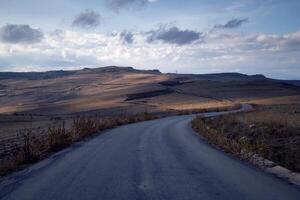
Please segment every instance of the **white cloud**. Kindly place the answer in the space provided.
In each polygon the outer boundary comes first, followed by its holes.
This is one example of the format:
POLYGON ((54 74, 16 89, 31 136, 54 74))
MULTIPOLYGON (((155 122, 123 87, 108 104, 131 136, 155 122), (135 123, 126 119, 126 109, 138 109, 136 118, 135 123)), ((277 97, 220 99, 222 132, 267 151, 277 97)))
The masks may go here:
POLYGON ((256 37, 256 41, 261 44, 267 47, 269 47, 277 51, 284 50, 294 50, 299 51, 300 49, 300 30, 299 32, 283 35, 282 36, 278 35, 264 35, 266 34, 259 35, 256 37))
POLYGON ((44 35, 44 39, 40 43, 28 44, 16 44, 0 43, 0 69, 7 71, 13 70, 20 71, 28 69, 33 70, 66 69, 77 69, 83 67, 97 67, 107 65, 118 65, 125 66, 130 65, 142 68, 158 68, 165 72, 173 72, 176 70, 187 73, 199 73, 229 71, 236 71, 250 73, 258 73, 262 72, 268 75, 277 74, 286 69, 291 69, 291 75, 296 73, 300 74, 300 70, 298 66, 300 59, 298 55, 300 50, 300 32, 283 35, 249 34, 250 35, 231 34, 209 33, 203 35, 204 41, 200 43, 196 43, 180 46, 168 43, 151 43, 147 42, 147 35, 137 32, 133 32, 134 40, 130 45, 126 45, 120 38, 120 34, 82 33, 71 31, 56 31, 53 33, 44 35))

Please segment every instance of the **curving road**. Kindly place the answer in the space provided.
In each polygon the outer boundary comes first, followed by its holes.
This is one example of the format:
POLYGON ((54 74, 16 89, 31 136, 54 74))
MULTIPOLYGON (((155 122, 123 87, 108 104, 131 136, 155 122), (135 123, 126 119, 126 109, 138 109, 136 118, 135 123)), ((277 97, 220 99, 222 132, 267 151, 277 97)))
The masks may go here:
MULTIPOLYGON (((112 130, 84 142, 78 143, 67 149, 55 154, 48 159, 42 161, 25 170, 5 178, 0 184, 0 199, 27 200, 69 200, 92 200, 97 199, 106 200, 110 199, 117 200, 170 199, 175 200, 222 199, 241 200, 245 199, 286 200, 300 199, 300 190, 284 181, 262 171, 214 148, 208 144, 191 129, 189 125, 194 116, 177 116, 123 126, 112 130)), ((211 116, 225 113, 208 113, 211 116)), ((247 105, 242 110, 249 109, 247 105)))

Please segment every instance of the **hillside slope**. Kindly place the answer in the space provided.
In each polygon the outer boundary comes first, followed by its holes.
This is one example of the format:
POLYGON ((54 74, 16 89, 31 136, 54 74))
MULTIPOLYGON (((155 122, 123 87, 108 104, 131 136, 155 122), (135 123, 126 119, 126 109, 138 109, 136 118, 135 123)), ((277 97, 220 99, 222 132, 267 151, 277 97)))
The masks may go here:
POLYGON ((176 104, 183 104, 187 101, 192 109, 194 104, 198 104, 194 107, 199 107, 199 102, 212 103, 219 103, 225 101, 239 101, 242 99, 252 99, 283 96, 298 95, 300 90, 298 86, 289 83, 272 80, 267 78, 262 75, 256 75, 250 76, 237 73, 209 74, 198 75, 188 74, 163 74, 156 70, 137 70, 131 67, 123 67, 109 66, 107 67, 91 69, 87 68, 81 70, 19 73, 5 72, 0 72, 0 102, 1 104, 0 113, 18 113, 48 115, 63 114, 68 114, 101 110, 103 112, 108 109, 121 109, 130 110, 142 108, 145 109, 150 106, 149 108, 168 109, 173 107, 169 105, 166 107, 163 106, 169 102, 176 104), (131 98, 135 96, 139 98, 131 98))

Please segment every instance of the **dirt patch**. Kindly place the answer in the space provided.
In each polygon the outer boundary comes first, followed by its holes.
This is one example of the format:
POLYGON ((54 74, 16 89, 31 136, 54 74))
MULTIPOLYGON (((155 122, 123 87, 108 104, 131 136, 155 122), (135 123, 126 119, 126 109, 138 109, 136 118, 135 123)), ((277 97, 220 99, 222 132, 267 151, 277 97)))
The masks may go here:
POLYGON ((126 101, 137 100, 147 98, 160 96, 169 94, 174 93, 174 91, 170 89, 161 89, 163 90, 158 90, 146 92, 131 94, 127 95, 127 97, 126 101))
POLYGON ((165 86, 173 86, 182 85, 183 83, 181 81, 177 80, 167 80, 169 81, 165 81, 158 83, 165 86))

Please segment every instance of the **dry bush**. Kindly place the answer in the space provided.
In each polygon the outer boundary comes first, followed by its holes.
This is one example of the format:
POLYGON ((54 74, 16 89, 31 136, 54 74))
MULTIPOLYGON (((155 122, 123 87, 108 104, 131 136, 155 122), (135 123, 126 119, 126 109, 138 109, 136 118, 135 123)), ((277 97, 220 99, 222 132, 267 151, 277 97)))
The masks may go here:
POLYGON ((44 141, 40 138, 36 137, 33 133, 33 129, 31 128, 28 128, 21 130, 19 134, 20 142, 20 146, 12 149, 10 154, 6 156, 2 159, 0 159, 0 175, 4 175, 6 173, 15 169, 19 166, 24 164, 36 162, 36 161, 40 160, 43 154, 46 150, 46 147, 44 141))
POLYGON ((100 124, 97 119, 91 118, 85 118, 82 117, 78 118, 73 121, 71 130, 75 139, 76 140, 80 138, 82 138, 86 137, 91 134, 94 133, 100 129, 100 124))
POLYGON ((57 127, 49 127, 48 131, 47 132, 47 138, 46 142, 47 142, 49 148, 48 151, 50 152, 54 152, 70 145, 73 141, 73 136, 71 132, 67 131, 63 121, 63 123, 61 126, 57 127))
POLYGON ((154 119, 160 116, 154 116, 153 114, 146 112, 142 113, 144 114, 139 118, 139 121, 144 121, 145 119, 145 121, 154 119))
POLYGON ((45 136, 45 132, 43 130, 34 130, 31 126, 30 128, 26 128, 21 131, 20 130, 19 137, 21 140, 20 145, 21 143, 21 148, 16 148, 16 149, 15 153, 19 155, 16 157, 21 157, 20 155, 22 154, 24 158, 24 163, 29 163, 34 162, 41 159, 41 158, 46 151, 48 151, 48 147, 45 136))
POLYGON ((14 155, 3 158, 5 159, 0 159, 0 176, 2 176, 14 170, 19 166, 23 164, 25 159, 24 156, 23 152, 19 151, 14 154, 14 155))

